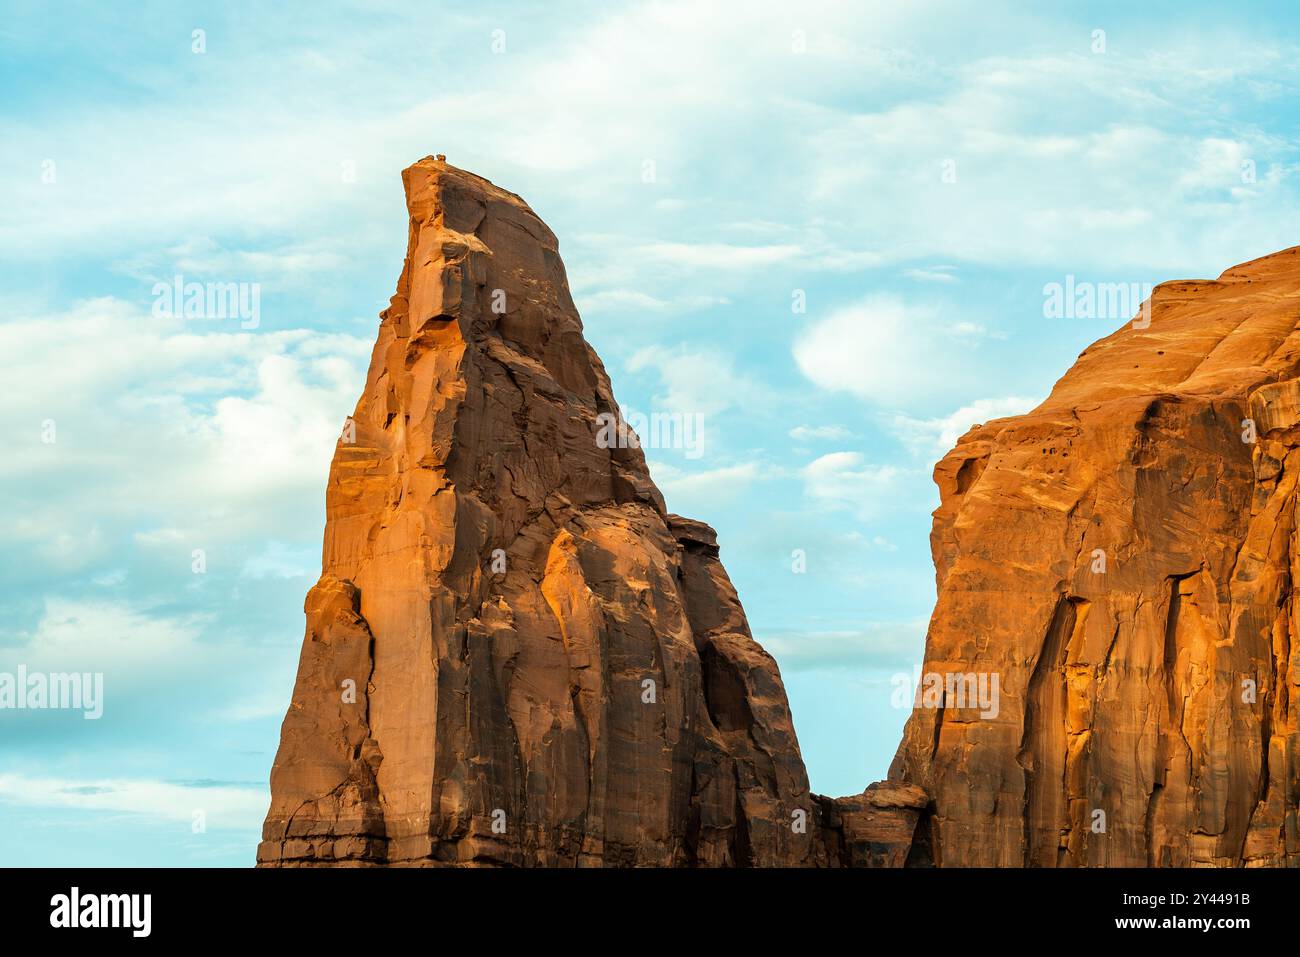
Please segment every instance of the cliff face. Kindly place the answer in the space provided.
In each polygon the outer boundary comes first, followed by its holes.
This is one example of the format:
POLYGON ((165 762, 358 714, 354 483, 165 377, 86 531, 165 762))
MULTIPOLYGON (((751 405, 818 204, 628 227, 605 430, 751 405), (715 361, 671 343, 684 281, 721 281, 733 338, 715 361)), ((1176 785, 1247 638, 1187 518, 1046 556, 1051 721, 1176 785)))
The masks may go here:
POLYGON ((1300 647, 1293 578, 1300 569, 1296 521, 1300 451, 1300 255, 1293 249, 1228 270, 1216 281, 1170 282, 1155 288, 1148 325, 1138 320, 1086 350, 1041 406, 1027 415, 990 422, 969 432, 934 470, 943 503, 935 514, 932 541, 939 595, 927 640, 925 673, 943 676, 945 691, 913 711, 890 778, 921 785, 935 800, 921 827, 941 865, 1060 866, 1279 866, 1300 864, 1296 809, 1300 799, 1300 647), (997 715, 949 694, 998 679, 997 715))
POLYGON ((638 449, 598 440, 617 408, 604 367, 583 336, 553 234, 518 196, 429 157, 403 173, 410 219, 408 253, 395 296, 383 315, 365 390, 338 445, 329 475, 322 577, 306 599, 307 629, 297 680, 272 775, 272 802, 257 857, 262 864, 808 865, 828 862, 843 842, 843 827, 824 832, 821 804, 810 794, 778 668, 752 637, 709 526, 667 513, 638 449))
POLYGON ((379 331, 364 392, 338 444, 329 477, 322 577, 306 598, 307 636, 272 775, 272 801, 257 858, 262 865, 449 864, 719 866, 1300 866, 1300 654, 1292 579, 1300 569, 1297 505, 1300 470, 1300 255, 1294 249, 1228 270, 1220 279, 1158 286, 1149 316, 1088 348, 1036 411, 973 428, 934 469, 942 497, 931 535, 939 595, 927 638, 923 683, 888 780, 840 800, 810 794, 777 665, 753 640, 709 526, 667 513, 637 446, 600 441, 621 418, 601 362, 584 339, 552 233, 518 197, 431 157, 404 171, 410 222, 407 261, 379 331))

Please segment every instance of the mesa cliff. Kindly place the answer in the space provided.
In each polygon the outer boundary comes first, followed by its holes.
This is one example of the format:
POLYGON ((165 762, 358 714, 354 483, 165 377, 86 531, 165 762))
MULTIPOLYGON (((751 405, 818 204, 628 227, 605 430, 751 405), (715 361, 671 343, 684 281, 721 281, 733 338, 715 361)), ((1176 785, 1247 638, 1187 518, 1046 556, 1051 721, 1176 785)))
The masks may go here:
POLYGON ((934 469, 942 500, 930 536, 939 593, 927 640, 925 674, 998 676, 1001 706, 991 719, 970 706, 919 707, 912 713, 890 777, 922 787, 935 802, 921 823, 940 866, 1295 866, 1300 863, 1297 805, 1300 801, 1300 650, 1294 577, 1300 568, 1296 521, 1300 450, 1300 253, 1292 249, 1229 269, 1215 281, 1164 282, 1132 322, 1085 350, 1037 410, 972 428, 934 469))
POLYGON ((1034 412, 974 427, 934 469, 941 496, 931 537, 939 595, 926 640, 924 674, 948 680, 937 700, 919 694, 887 781, 836 800, 811 793, 777 664, 754 640, 710 526, 668 513, 635 442, 602 442, 609 421, 625 425, 601 361, 585 340, 553 234, 519 197, 431 156, 403 172, 410 226, 406 263, 380 325, 364 391, 338 442, 329 475, 322 576, 306 597, 306 638, 271 777, 271 803, 258 853, 259 866, 420 865, 764 867, 1300 865, 1296 618, 1291 576, 1300 566, 1296 513, 1300 458, 1300 257, 1294 249, 1229 270, 1217 280, 1159 285, 1146 314, 1088 349, 1034 412), (959 694, 993 677, 997 706, 959 694))

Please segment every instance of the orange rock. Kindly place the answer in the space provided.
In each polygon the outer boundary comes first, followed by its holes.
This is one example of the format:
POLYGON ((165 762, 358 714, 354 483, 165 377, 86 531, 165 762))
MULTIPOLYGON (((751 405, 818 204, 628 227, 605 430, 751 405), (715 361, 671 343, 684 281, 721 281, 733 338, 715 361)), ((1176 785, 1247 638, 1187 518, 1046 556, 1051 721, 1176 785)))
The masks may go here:
POLYGON ((638 448, 601 447, 599 416, 619 413, 604 367, 583 336, 553 234, 520 198, 436 158, 425 158, 403 173, 410 217, 408 254, 396 293, 383 316, 364 392, 337 448, 329 477, 322 577, 307 597, 307 637, 271 780, 272 800, 257 858, 261 864, 798 865, 829 863, 818 798, 810 794, 778 668, 752 637, 709 526, 668 514, 638 448))
POLYGON ((1089 347, 1036 411, 973 428, 934 469, 942 497, 931 536, 939 595, 927 640, 924 683, 888 780, 840 800, 810 795, 777 665, 753 640, 708 525, 667 514, 638 449, 598 442, 603 417, 619 415, 604 368, 583 337, 552 234, 519 198, 436 158, 422 160, 404 173, 411 224, 406 264, 380 329, 366 386, 330 467, 322 577, 306 598, 307 637, 272 776, 272 802, 257 859, 264 865, 445 864, 751 866, 1078 866, 1298 866, 1300 655, 1292 578, 1300 564, 1296 516, 1300 470, 1300 255, 1293 249, 1228 270, 1216 281, 1166 283, 1154 291, 1150 316, 1089 347))
POLYGON ((934 799, 919 829, 940 866, 1297 866, 1300 862, 1296 809, 1300 798, 1300 656, 1293 577, 1300 564, 1296 519, 1300 450, 1300 253, 1292 249, 1227 270, 1217 281, 1170 282, 1155 288, 1147 328, 1140 320, 1089 347, 1034 412, 974 427, 934 469, 942 504, 935 513, 932 540, 939 595, 927 638, 925 673, 997 679, 1000 700, 993 718, 946 696, 941 708, 919 707, 909 721, 890 779, 922 786, 934 799))

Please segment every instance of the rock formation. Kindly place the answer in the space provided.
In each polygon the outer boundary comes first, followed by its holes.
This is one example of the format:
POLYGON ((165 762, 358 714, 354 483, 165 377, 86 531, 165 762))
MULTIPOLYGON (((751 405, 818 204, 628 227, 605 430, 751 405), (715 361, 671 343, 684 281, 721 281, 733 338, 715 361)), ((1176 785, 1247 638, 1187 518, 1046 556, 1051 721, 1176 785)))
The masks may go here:
POLYGON ((520 198, 432 156, 404 171, 410 221, 407 260, 379 331, 364 392, 338 444, 329 477, 322 577, 306 598, 307 636, 272 775, 272 801, 257 859, 264 865, 508 864, 532 866, 1298 866, 1300 651, 1292 576, 1300 567, 1296 501, 1300 498, 1300 257, 1294 249, 1228 270, 1218 280, 1162 284, 1137 320, 1088 349, 1034 412, 974 427, 934 469, 942 497, 931 535, 939 595, 927 638, 923 683, 888 780, 840 800, 810 794, 779 671, 752 637, 709 526, 668 513, 615 403, 604 367, 584 338, 552 233, 520 198))
POLYGON ((1294 866, 1300 864, 1300 736, 1300 642, 1293 577, 1300 568, 1297 510, 1300 448, 1300 257, 1294 249, 1229 269, 1216 281, 1165 282, 1135 321, 1087 349, 1042 405, 1027 415, 990 422, 967 433, 934 470, 942 496, 931 534, 939 595, 927 639, 925 674, 940 676, 944 688, 912 713, 890 779, 920 785, 935 801, 919 827, 940 866, 1294 866), (955 694, 996 677, 1000 698, 994 717, 955 694))
POLYGON ((307 630, 297 679, 272 774, 272 801, 257 859, 263 864, 436 864, 758 866, 824 864, 844 846, 869 854, 840 828, 821 829, 822 802, 810 794, 778 668, 752 637, 709 526, 667 513, 634 440, 629 442, 602 363, 584 339, 553 234, 520 198, 432 156, 405 170, 410 245, 396 292, 382 319, 363 395, 338 444, 329 477, 322 576, 306 599, 307 630))

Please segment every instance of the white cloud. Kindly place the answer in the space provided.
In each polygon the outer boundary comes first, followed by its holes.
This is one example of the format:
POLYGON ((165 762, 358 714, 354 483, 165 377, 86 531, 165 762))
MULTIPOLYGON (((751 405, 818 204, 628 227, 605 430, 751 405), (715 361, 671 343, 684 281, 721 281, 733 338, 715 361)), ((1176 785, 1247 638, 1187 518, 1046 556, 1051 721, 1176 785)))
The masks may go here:
MULTIPOLYGON (((1224 115, 1223 101, 1256 103, 1272 95, 1256 87, 1241 97, 1244 76, 1277 78, 1276 49, 1263 45, 1258 59, 1231 41, 1192 47, 1184 37, 1175 48, 1186 56, 1089 56, 1080 52, 954 60, 939 91, 852 115, 818 112, 809 117, 815 201, 841 203, 844 219, 870 223, 868 239, 885 234, 914 258, 933 257, 966 262, 1068 263, 1077 268, 1138 270, 1176 275, 1215 273, 1229 263, 1287 245, 1286 221, 1294 218, 1298 195, 1293 184, 1271 174, 1291 149, 1247 119, 1236 123, 1224 115), (1249 157, 1259 164, 1259 185, 1243 188, 1241 163, 1249 157), (1210 134, 1198 120, 1204 107, 1222 120, 1210 134), (1230 62, 1234 69, 1205 71, 1196 60, 1230 62), (1223 203, 1229 198, 1244 205, 1225 218, 1223 203), (944 180, 944 162, 951 160, 956 179, 944 180), (1056 117, 1074 117, 1067 128, 1056 117)), ((918 267, 911 278, 937 280, 918 267)))
POLYGON ((927 620, 907 622, 871 623, 855 629, 772 633, 756 635, 760 643, 780 661, 783 671, 862 669, 908 672, 923 659, 927 620))
POLYGON ((127 604, 113 601, 48 598, 35 629, 19 647, 29 668, 40 670, 102 671, 112 667, 126 668, 135 673, 142 669, 162 670, 174 667, 178 662, 190 661, 201 652, 196 643, 203 619, 199 616, 157 617, 127 604))
POLYGON ((788 435, 797 441, 803 442, 816 441, 841 441, 852 437, 852 433, 842 426, 826 424, 815 426, 801 425, 789 430, 788 435))
POLYGON ((893 421, 894 431, 918 454, 928 456, 943 455, 955 446, 958 438, 974 426, 997 418, 1023 414, 1039 404, 1039 400, 1018 396, 975 400, 948 415, 929 419, 916 419, 897 414, 893 421))
POLYGON ((574 298, 581 314, 588 316, 606 312, 626 311, 663 313, 678 312, 729 304, 729 298, 697 295, 680 296, 670 299, 661 299, 633 289, 611 288, 588 293, 575 294, 574 298))
POLYGON ((315 578, 319 572, 321 561, 319 549, 295 548, 278 541, 270 541, 260 554, 254 556, 245 562, 240 575, 256 579, 266 579, 315 578))
POLYGON ((0 518, 0 529, 6 532, 10 541, 22 544, 26 565, 43 563, 58 572, 66 573, 84 570, 109 556, 109 546, 102 529, 94 517, 88 517, 86 524, 53 528, 43 521, 40 514, 29 509, 16 511, 0 518))
POLYGON ((1185 168, 1178 177, 1178 185, 1189 191, 1221 191, 1231 186, 1236 186, 1242 183, 1243 164, 1250 159, 1250 153, 1242 142, 1212 137, 1203 140, 1198 144, 1191 165, 1185 168))
POLYGON ((959 281, 959 277, 954 274, 954 266, 936 266, 925 268, 918 267, 904 270, 904 276, 916 280, 925 282, 952 283, 959 281))
POLYGON ((699 471, 690 471, 665 462, 655 461, 648 464, 654 479, 672 510, 688 515, 699 511, 696 504, 723 501, 733 498, 742 487, 760 478, 761 470, 757 463, 751 462, 699 471))
POLYGON ((759 266, 766 266, 792 259, 801 253, 800 247, 793 245, 744 246, 720 243, 702 243, 656 242, 641 246, 636 252, 647 259, 670 263, 674 265, 702 269, 748 269, 759 266))
POLYGON ((827 454, 815 459, 802 469, 805 493, 811 500, 830 507, 850 510, 862 519, 869 519, 881 514, 896 511, 907 494, 905 481, 909 473, 893 465, 874 465, 867 462, 864 455, 858 452, 842 451, 827 454))
POLYGON ((189 536, 184 530, 175 528, 158 528, 134 533, 132 537, 135 543, 146 547, 171 546, 179 544, 187 540, 189 536))
POLYGON ((299 330, 240 332, 206 319, 192 322, 156 317, 113 299, 84 302, 63 315, 18 319, 0 325, 0 372, 11 387, 9 420, 17 433, 0 465, 0 480, 17 494, 43 489, 23 507, 0 517, 0 532, 69 567, 96 555, 109 544, 100 528, 107 522, 135 522, 133 541, 144 548, 204 547, 254 528, 271 535, 300 518, 307 503, 318 513, 336 438, 360 391, 371 343, 356 337, 299 330), (95 496, 86 496, 79 476, 95 475, 95 496), (54 422, 55 442, 42 442, 43 422, 54 422))
MULTIPOLYGON (((790 241, 748 248, 693 233, 623 242, 610 259, 639 246, 674 263, 728 270, 788 262, 854 269, 891 259, 1072 264, 1078 267, 1179 268, 1236 261, 1241 251, 1283 246, 1297 207, 1295 189, 1269 171, 1285 165, 1289 142, 1262 131, 1254 107, 1285 94, 1295 82, 1294 50, 1269 35, 1166 36, 1149 51, 1092 56, 1061 22, 1002 9, 946 10, 940 25, 927 5, 873 4, 855 11, 824 1, 800 8, 807 53, 792 56, 790 12, 767 4, 719 3, 706 10, 686 1, 647 4, 555 23, 553 31, 511 30, 507 57, 467 41, 482 25, 419 9, 348 34, 347 48, 321 50, 318 34, 280 44, 280 71, 227 75, 197 115, 184 96, 144 98, 138 108, 65 114, 7 130, 5 218, 0 247, 12 256, 45 256, 51 248, 119 247, 141 240, 254 232, 270 236, 306 221, 326 236, 344 234, 329 224, 375 225, 400 212, 395 170, 435 149, 531 196, 558 203, 597 195, 649 209, 689 210, 703 201, 687 189, 702 186, 716 205, 751 214, 758 198, 768 219, 790 223, 790 241), (343 86, 369 108, 320 112, 315 103, 343 86), (46 155, 59 162, 58 183, 43 185, 33 171, 46 155), (1238 164, 1249 157, 1260 164, 1259 184, 1243 187, 1238 164), (1251 207, 1225 223, 1219 190, 1251 207), (970 32, 1018 39, 1000 44, 954 42, 970 32), (957 160, 957 182, 940 182, 939 162, 957 160), (410 68, 399 77, 382 66, 405 54, 410 68), (655 161, 655 182, 641 181, 644 161, 655 161), (724 146, 756 163, 729 163, 724 146), (340 176, 343 163, 354 164, 355 182, 340 176), (813 221, 822 222, 824 243, 815 245, 813 221), (211 150, 215 130, 222 132, 223 150, 211 150), (162 130, 171 150, 155 148, 162 130)), ((315 268, 308 242, 272 246, 276 268, 315 268)))
POLYGON ((129 574, 127 570, 118 568, 92 578, 92 583, 97 586, 105 588, 112 588, 122 584, 127 579, 129 574))
POLYGON ((949 331, 954 335, 963 337, 974 338, 983 337, 989 334, 987 328, 980 324, 966 321, 962 321, 954 324, 949 327, 949 331))
POLYGON ((634 372, 650 370, 657 374, 661 387, 654 397, 656 411, 712 416, 736 407, 765 401, 766 393, 753 379, 735 370, 730 356, 720 350, 686 347, 648 346, 637 351, 626 361, 627 370, 634 372))
MULTIPOLYGON (((181 727, 220 728, 224 722, 247 722, 282 716, 291 682, 295 646, 247 620, 233 618, 219 610, 196 610, 182 595, 148 603, 140 599, 47 597, 37 620, 29 630, 18 630, 6 650, 7 671, 23 664, 30 673, 102 673, 102 720, 74 729, 75 735, 93 734, 112 754, 111 744, 124 739, 138 742, 141 731, 155 726, 160 712, 170 715, 167 733, 181 727), (250 669, 249 661, 262 662, 250 669)), ((32 713, 31 720, 45 719, 46 712, 32 713)))
POLYGON ((957 389, 971 373, 970 355, 963 350, 957 350, 937 321, 937 311, 931 306, 907 303, 894 296, 877 295, 838 309, 803 329, 792 345, 795 362, 806 377, 824 389, 848 392, 873 402, 906 407, 927 399, 940 391, 957 389))
POLYGON ((216 710, 211 717, 219 722, 245 722, 283 718, 288 703, 285 688, 277 684, 273 687, 269 687, 260 692, 238 699, 216 710))
POLYGON ((624 309, 637 309, 647 311, 662 311, 669 307, 669 302, 632 289, 606 289, 596 292, 575 296, 576 303, 583 314, 624 309))
POLYGON ((298 243, 288 243, 269 249, 227 248, 209 236, 191 237, 159 253, 138 255, 118 264, 119 271, 148 283, 161 280, 170 282, 177 273, 190 280, 257 282, 274 289, 299 287, 316 279, 320 274, 340 269, 348 263, 341 247, 348 239, 328 240, 318 238, 298 243))
POLYGON ((220 782, 177 783, 159 780, 107 777, 81 779, 52 777, 35 777, 17 773, 0 773, 0 802, 29 807, 70 809, 87 812, 127 813, 180 822, 192 822, 196 812, 201 811, 209 829, 258 828, 269 804, 269 788, 241 786, 220 782))

